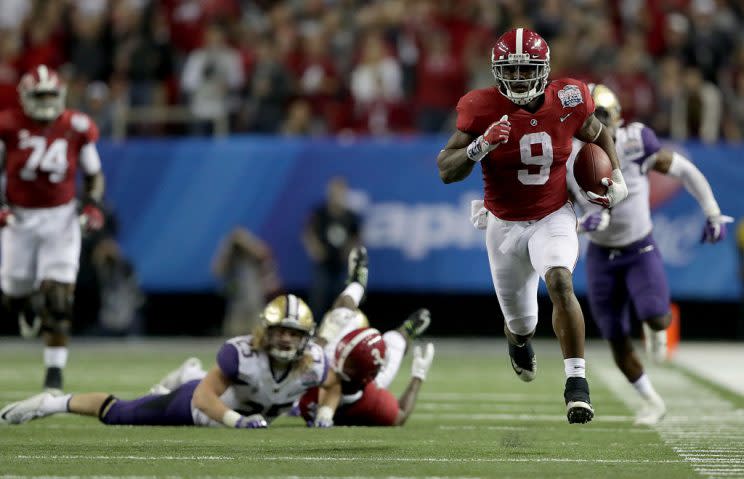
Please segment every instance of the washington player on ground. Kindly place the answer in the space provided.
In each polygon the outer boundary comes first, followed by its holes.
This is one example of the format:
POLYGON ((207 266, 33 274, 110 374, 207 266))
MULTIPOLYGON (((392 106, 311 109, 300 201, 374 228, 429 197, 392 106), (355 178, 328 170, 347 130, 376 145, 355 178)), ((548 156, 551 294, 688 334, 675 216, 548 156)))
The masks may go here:
POLYGON ((483 170, 486 240, 493 282, 505 320, 505 326, 512 366, 522 381, 532 381, 536 372, 535 356, 530 343, 537 323, 537 290, 540 277, 545 281, 553 306, 553 327, 561 345, 567 379, 564 395, 569 423, 582 423, 592 420, 593 414, 585 373, 583 316, 572 286, 572 273, 578 253, 575 212, 568 200, 566 181, 566 165, 574 137, 599 145, 608 155, 613 166, 612 177, 605 180, 608 190, 605 196, 593 195, 592 200, 606 207, 613 207, 628 195, 611 136, 593 114, 594 104, 586 84, 572 79, 548 80, 550 55, 547 42, 535 32, 521 27, 503 34, 492 49, 491 64, 496 83, 494 87, 471 91, 461 98, 457 107, 457 129, 437 158, 440 176, 444 184, 466 179, 478 162, 483 170))
POLYGON ((217 354, 217 365, 204 374, 199 364, 190 359, 177 371, 178 377, 168 376, 157 386, 160 390, 133 400, 121 400, 107 393, 70 394, 58 396, 45 392, 25 400, 10 404, 0 411, 0 424, 19 424, 50 415, 65 412, 98 417, 105 424, 116 425, 209 426, 224 425, 237 428, 266 428, 274 418, 290 409, 295 401, 309 388, 320 387, 324 394, 315 420, 311 425, 318 427, 329 427, 333 425, 333 415, 341 394, 341 388, 336 374, 329 366, 322 348, 311 341, 314 325, 312 314, 305 302, 292 294, 280 296, 269 302, 262 314, 262 321, 252 335, 235 337, 225 342, 217 354), (165 390, 163 382, 176 379, 180 384, 173 384, 173 390, 165 390))
MULTIPOLYGON (((588 233, 590 241, 587 256, 588 297, 592 315, 602 334, 609 342, 616 364, 644 400, 644 407, 637 413, 636 424, 655 424, 664 416, 666 409, 664 402, 654 389, 631 343, 631 310, 642 323, 648 351, 657 360, 663 360, 666 353, 666 329, 671 321, 669 290, 661 256, 652 234, 653 226, 650 213, 648 171, 652 170, 680 179, 685 187, 698 201, 707 218, 701 241, 715 243, 726 236, 726 223, 733 219, 722 214, 705 177, 688 159, 678 153, 661 147, 653 130, 638 122, 622 127, 620 104, 615 94, 604 85, 597 85, 591 90, 596 107, 595 114, 614 138, 617 152, 628 187, 629 195, 625 202, 610 210, 597 207, 584 199, 572 175, 568 175, 569 185, 584 214, 579 220, 580 231, 588 233)), ((578 151, 581 145, 578 141, 573 150, 578 151)))
POLYGON ((0 112, 0 138, 4 151, 3 166, 6 179, 5 195, 7 204, 0 209, 0 227, 2 231, 2 264, 0 268, 0 281, 6 306, 19 321, 23 336, 36 336, 41 328, 45 344, 44 361, 46 368, 44 388, 60 391, 63 386, 62 371, 66 364, 68 335, 72 314, 73 294, 79 263, 81 226, 91 231, 103 227, 103 216, 99 207, 105 185, 96 144, 99 129, 87 115, 64 107, 66 89, 55 71, 42 65, 23 76, 18 87, 22 109, 11 109, 0 112), (83 171, 84 184, 81 203, 76 202, 76 175, 78 168, 83 171))
MULTIPOLYGON (((368 274, 368 262, 366 248, 356 247, 349 253, 349 275, 346 288, 337 298, 332 309, 325 315, 314 341, 324 349, 331 366, 341 381, 343 396, 333 419, 337 425, 384 426, 402 425, 412 413, 420 386, 425 379, 433 358, 433 345, 428 344, 425 349, 415 348, 412 366, 412 379, 404 392, 398 400, 386 389, 396 376, 403 357, 412 340, 420 336, 430 324, 429 310, 420 309, 409 316, 398 329, 389 331, 381 335, 376 329, 369 328, 368 320, 358 307, 365 293, 368 274)), ((189 381, 202 378, 206 374, 197 358, 189 358, 180 367, 166 375, 150 392, 157 394, 167 394, 189 381)), ((310 388, 297 403, 297 411, 310 423, 316 420, 322 388, 310 388)))
MULTIPOLYGON (((341 380, 343 396, 334 418, 334 424, 352 426, 399 426, 404 424, 413 411, 419 390, 426 377, 434 356, 434 345, 429 343, 423 348, 415 346, 413 356, 411 378, 403 394, 398 399, 387 389, 396 376, 405 352, 409 349, 412 341, 423 333, 430 323, 430 312, 425 309, 420 309, 409 316, 398 329, 388 331, 383 334, 373 328, 369 328, 367 318, 358 308, 367 285, 368 265, 366 248, 357 246, 349 254, 349 277, 347 287, 337 298, 332 308, 325 316, 319 328, 316 342, 324 347, 333 367, 341 380)), ((313 421, 316 415, 318 399, 323 397, 322 391, 310 388, 301 399, 299 405, 301 415, 308 421, 313 421)))

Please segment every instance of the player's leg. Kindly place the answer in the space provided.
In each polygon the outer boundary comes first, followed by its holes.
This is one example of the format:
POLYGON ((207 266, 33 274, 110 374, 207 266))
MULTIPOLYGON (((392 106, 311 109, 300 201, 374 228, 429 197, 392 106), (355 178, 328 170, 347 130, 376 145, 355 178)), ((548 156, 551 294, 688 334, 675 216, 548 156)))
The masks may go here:
POLYGON ((348 258, 348 270, 347 285, 336 298, 331 309, 323 317, 316 336, 323 342, 323 346, 330 345, 334 346, 345 334, 355 329, 369 326, 366 317, 359 310, 359 305, 363 300, 366 290, 368 275, 368 260, 366 248, 361 246, 352 248, 348 258))
POLYGON ((655 361, 660 362, 666 359, 667 347, 666 328, 671 324, 670 293, 661 255, 653 237, 650 235, 633 246, 633 250, 628 252, 630 264, 628 268, 627 281, 627 286, 631 293, 632 302, 637 316, 642 322, 647 353, 655 361))
POLYGON ((43 308, 40 312, 42 320, 42 337, 45 344, 44 355, 44 362, 46 370, 44 382, 44 389, 61 391, 63 387, 63 371, 66 365, 68 357, 68 349, 69 333, 71 326, 73 302, 74 284, 57 282, 52 280, 43 280, 39 289, 43 299, 43 308))
POLYGON ((393 381, 400 367, 402 360, 412 341, 422 335, 428 327, 431 321, 431 315, 428 309, 422 308, 413 313, 396 329, 385 332, 382 336, 386 346, 386 352, 385 363, 375 378, 375 383, 381 388, 387 388, 393 381))
POLYGON ((201 380, 205 377, 207 373, 203 368, 202 361, 195 357, 190 357, 183 362, 179 367, 169 372, 157 383, 150 389, 150 394, 167 394, 176 389, 185 383, 197 379, 201 380))
POLYGON ((585 325, 582 311, 573 289, 572 272, 578 257, 578 242, 575 213, 569 204, 536 223, 529 241, 530 259, 534 268, 544 278, 553 307, 552 318, 553 328, 563 352, 565 373, 567 377, 564 396, 567 406, 567 416, 570 423, 584 423, 592 420, 593 414, 585 372, 586 367, 584 357, 585 325))
POLYGON ((98 412, 105 401, 110 395, 106 393, 94 393, 55 395, 49 392, 44 392, 24 400, 9 404, 0 411, 0 424, 21 424, 31 420, 49 416, 55 414, 68 412, 82 415, 97 416, 98 412))
POLYGON ((12 317, 18 321, 20 332, 23 337, 29 338, 38 336, 40 330, 41 322, 33 308, 33 295, 36 285, 36 259, 38 242, 32 230, 24 229, 21 222, 19 225, 11 225, 4 227, 0 236, 2 242, 0 264, 0 284, 3 294, 3 304, 12 317))
POLYGON ((43 337, 45 343, 44 358, 46 369, 44 388, 60 390, 64 387, 62 373, 68 358, 68 338, 72 320, 74 289, 78 271, 81 239, 80 227, 74 203, 70 203, 44 212, 44 227, 39 233, 42 238, 38 251, 36 276, 40 283, 39 289, 43 297, 42 319, 43 337))
POLYGON ((507 340, 511 364, 516 374, 524 381, 530 381, 534 379, 537 369, 535 356, 530 341, 536 328, 538 311, 537 292, 539 277, 532 267, 527 254, 526 245, 519 241, 519 237, 524 228, 520 225, 502 221, 489 214, 486 235, 486 243, 493 283, 505 321, 504 329, 507 340))

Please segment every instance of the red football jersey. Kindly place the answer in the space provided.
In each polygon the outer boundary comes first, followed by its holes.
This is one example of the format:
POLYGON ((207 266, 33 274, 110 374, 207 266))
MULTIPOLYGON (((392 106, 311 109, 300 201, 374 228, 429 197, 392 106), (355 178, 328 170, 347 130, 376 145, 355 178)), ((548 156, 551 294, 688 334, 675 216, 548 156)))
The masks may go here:
POLYGON ((457 107, 457 129, 477 137, 483 134, 490 125, 506 114, 511 124, 511 129, 508 142, 500 145, 481 161, 484 184, 484 200, 486 208, 498 218, 509 221, 523 221, 540 219, 562 207, 568 200, 566 177, 566 164, 572 149, 572 140, 585 121, 594 110, 594 103, 587 86, 582 82, 572 79, 552 80, 545 89, 543 105, 533 114, 513 103, 494 87, 471 91, 461 98, 457 107))
POLYGON ((0 111, 0 139, 5 147, 6 196, 9 204, 29 208, 47 208, 64 204, 75 198, 76 176, 81 148, 86 144, 95 142, 99 135, 98 129, 94 122, 85 114, 74 110, 67 109, 55 120, 48 124, 35 121, 26 116, 21 109, 0 111))

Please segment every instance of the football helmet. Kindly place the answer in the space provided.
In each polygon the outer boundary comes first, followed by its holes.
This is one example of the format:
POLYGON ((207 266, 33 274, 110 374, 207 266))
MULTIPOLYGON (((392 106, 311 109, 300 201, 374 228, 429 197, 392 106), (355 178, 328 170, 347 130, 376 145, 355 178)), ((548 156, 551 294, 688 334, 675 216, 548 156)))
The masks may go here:
POLYGON ((523 28, 516 28, 502 35, 497 41, 491 52, 491 66, 499 91, 511 101, 519 105, 525 105, 543 93, 547 84, 550 67, 550 50, 546 41, 536 32, 523 28))
POLYGON ((287 362, 292 361, 301 357, 308 342, 314 332, 315 324, 311 310, 303 300, 292 294, 286 294, 275 298, 267 304, 261 315, 262 325, 266 331, 266 348, 269 355, 278 361, 287 362), (281 334, 283 328, 301 333, 290 338, 281 334))
POLYGON ((379 331, 373 328, 361 328, 352 331, 345 335, 336 346, 335 355, 335 370, 344 381, 352 383, 361 389, 375 378, 386 361, 386 345, 379 331))
POLYGON ((623 121, 621 117, 621 106, 618 98, 612 90, 603 84, 590 84, 589 88, 595 104, 595 115, 608 129, 611 135, 614 135, 618 128, 622 125, 623 121))
POLYGON ((56 71, 44 65, 40 65, 22 76, 18 86, 18 90, 21 104, 26 116, 38 121, 53 121, 64 111, 65 107, 66 88, 56 71))

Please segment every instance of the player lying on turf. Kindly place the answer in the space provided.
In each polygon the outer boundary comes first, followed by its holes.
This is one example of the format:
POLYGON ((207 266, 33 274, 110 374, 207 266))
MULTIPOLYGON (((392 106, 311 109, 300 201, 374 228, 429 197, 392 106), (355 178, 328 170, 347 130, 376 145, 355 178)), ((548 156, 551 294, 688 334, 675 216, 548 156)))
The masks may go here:
POLYGON ((217 354, 217 364, 202 378, 185 382, 166 394, 149 394, 133 400, 121 400, 107 393, 70 394, 59 396, 43 393, 7 406, 0 411, 0 424, 19 424, 50 415, 65 412, 98 417, 104 424, 119 425, 176 425, 209 426, 223 424, 229 427, 244 428, 266 428, 275 417, 290 409, 295 401, 309 388, 318 387, 324 392, 314 425, 318 427, 332 427, 334 412, 341 395, 341 388, 336 374, 329 366, 322 348, 311 341, 314 330, 313 315, 304 301, 291 294, 277 297, 268 304, 262 313, 262 323, 252 335, 235 337, 225 342, 217 354))
MULTIPOLYGON (((337 298, 332 309, 325 315, 314 342, 324 347, 327 356, 342 382, 343 398, 334 418, 334 423, 341 425, 389 426, 402 425, 412 413, 420 386, 425 379, 432 362, 434 352, 433 345, 428 344, 425 349, 415 348, 411 381, 399 400, 387 390, 397 373, 404 355, 412 340, 420 336, 430 324, 429 310, 421 309, 412 314, 398 329, 389 331, 381 335, 376 329, 368 328, 368 320, 358 307, 365 292, 368 274, 367 251, 363 248, 353 248, 349 256, 349 278, 347 287, 337 298)), ((197 358, 189 358, 177 369, 170 373, 152 389, 164 395, 185 382, 203 377, 206 373, 197 358)), ((318 398, 323 388, 311 388, 303 395, 298 405, 299 411, 308 422, 314 422, 318 409, 318 398)))
POLYGON ((616 95, 604 85, 596 85, 591 92, 596 106, 595 115, 614 137, 617 154, 630 192, 627 199, 610 210, 597 207, 584 199, 572 175, 568 175, 569 184, 580 207, 585 213, 579 220, 580 230, 588 234, 590 242, 587 254, 588 297, 592 315, 604 338, 609 341, 615 363, 644 400, 644 406, 638 413, 635 424, 656 424, 666 413, 665 404, 652 385, 631 343, 631 310, 642 323, 648 351, 658 360, 663 360, 666 353, 666 330, 671 320, 669 290, 661 256, 653 237, 649 200, 649 182, 646 173, 652 170, 680 179, 687 190, 697 199, 707 218, 702 237, 702 241, 714 243, 724 238, 729 217, 722 215, 709 184, 703 175, 688 159, 677 153, 661 147, 653 130, 638 122, 622 126, 621 109, 616 95))
MULTIPOLYGON (((368 328, 367 316, 358 308, 366 288, 368 273, 367 253, 364 247, 356 247, 349 254, 349 273, 348 286, 337 298, 332 308, 325 316, 318 330, 317 342, 324 347, 327 356, 341 380, 343 397, 334 417, 334 424, 353 426, 402 426, 413 411, 420 387, 425 378, 433 360, 434 350, 433 344, 429 343, 423 349, 416 345, 414 349, 411 378, 403 394, 398 399, 387 389, 396 376, 403 357, 412 340, 420 336, 430 324, 430 312, 423 308, 410 315, 398 329, 388 331, 381 335, 377 329, 368 328)), ((322 390, 314 388, 307 391, 302 397, 299 404, 301 414, 309 423, 315 420, 319 399, 322 401, 324 394, 322 390)))

